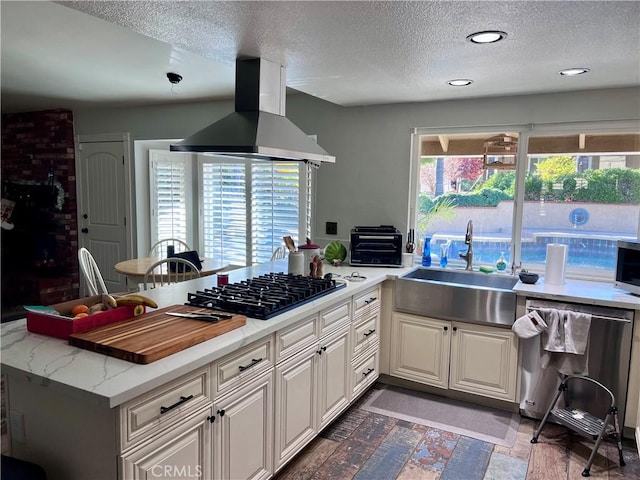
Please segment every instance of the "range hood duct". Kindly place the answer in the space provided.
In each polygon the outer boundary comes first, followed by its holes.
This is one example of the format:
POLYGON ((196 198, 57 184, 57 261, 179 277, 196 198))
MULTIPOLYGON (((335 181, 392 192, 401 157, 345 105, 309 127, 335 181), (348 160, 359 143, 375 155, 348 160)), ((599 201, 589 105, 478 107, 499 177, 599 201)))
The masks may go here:
POLYGON ((330 155, 308 136, 285 117, 286 69, 279 65, 260 58, 236 59, 235 112, 227 116, 176 144, 170 146, 170 151, 183 152, 195 152, 219 155, 268 160, 306 161, 318 165, 322 162, 335 162, 335 157, 330 155))

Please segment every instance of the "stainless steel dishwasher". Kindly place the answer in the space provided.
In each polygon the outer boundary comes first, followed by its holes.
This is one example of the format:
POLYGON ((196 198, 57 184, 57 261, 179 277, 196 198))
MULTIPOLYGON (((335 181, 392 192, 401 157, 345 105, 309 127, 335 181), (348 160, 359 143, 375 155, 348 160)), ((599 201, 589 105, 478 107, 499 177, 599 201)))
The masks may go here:
MULTIPOLYGON (((588 376, 597 380, 609 388, 614 394, 619 412, 620 426, 624 426, 631 350, 634 311, 622 309, 561 302, 527 299, 526 304, 527 311, 539 308, 550 308, 588 313, 592 315, 589 333, 588 366, 588 376)), ((523 350, 520 407, 520 414, 540 420, 554 398, 560 383, 560 375, 552 368, 542 369, 541 364, 541 335, 520 341, 523 350)), ((571 405, 590 412, 603 419, 610 404, 610 398, 602 394, 601 390, 594 387, 587 381, 579 389, 571 392, 571 405)))

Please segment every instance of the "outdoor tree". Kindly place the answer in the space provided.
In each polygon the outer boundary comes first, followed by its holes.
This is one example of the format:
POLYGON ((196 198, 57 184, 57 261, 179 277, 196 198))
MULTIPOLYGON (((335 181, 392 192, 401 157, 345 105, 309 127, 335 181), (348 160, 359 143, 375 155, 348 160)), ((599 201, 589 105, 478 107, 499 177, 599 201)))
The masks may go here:
POLYGON ((483 162, 481 157, 463 157, 459 158, 448 158, 445 167, 445 178, 451 181, 466 180, 473 183, 481 176, 483 172, 482 168, 483 162))
POLYGON ((542 161, 536 165, 536 172, 544 183, 545 182, 553 181, 559 177, 576 173, 576 159, 572 156, 553 156, 555 157, 550 157, 542 161))

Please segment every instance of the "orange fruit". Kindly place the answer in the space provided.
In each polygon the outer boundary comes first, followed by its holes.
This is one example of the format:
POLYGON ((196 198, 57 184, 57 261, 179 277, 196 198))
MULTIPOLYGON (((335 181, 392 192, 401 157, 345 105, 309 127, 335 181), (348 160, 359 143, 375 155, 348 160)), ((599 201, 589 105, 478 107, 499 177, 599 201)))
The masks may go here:
POLYGON ((86 305, 82 304, 79 304, 74 306, 71 310, 71 314, 75 316, 81 313, 88 313, 89 309, 90 308, 86 305))
POLYGON ((88 316, 88 313, 84 312, 81 312, 77 314, 72 318, 76 319, 86 317, 88 316))

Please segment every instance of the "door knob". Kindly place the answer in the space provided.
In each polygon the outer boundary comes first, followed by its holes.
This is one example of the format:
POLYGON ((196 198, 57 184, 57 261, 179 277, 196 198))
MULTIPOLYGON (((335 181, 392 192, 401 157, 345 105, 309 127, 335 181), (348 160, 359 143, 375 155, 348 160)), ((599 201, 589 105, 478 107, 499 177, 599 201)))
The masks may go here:
POLYGON ((84 227, 86 228, 82 228, 81 231, 83 233, 88 233, 88 228, 84 227))

